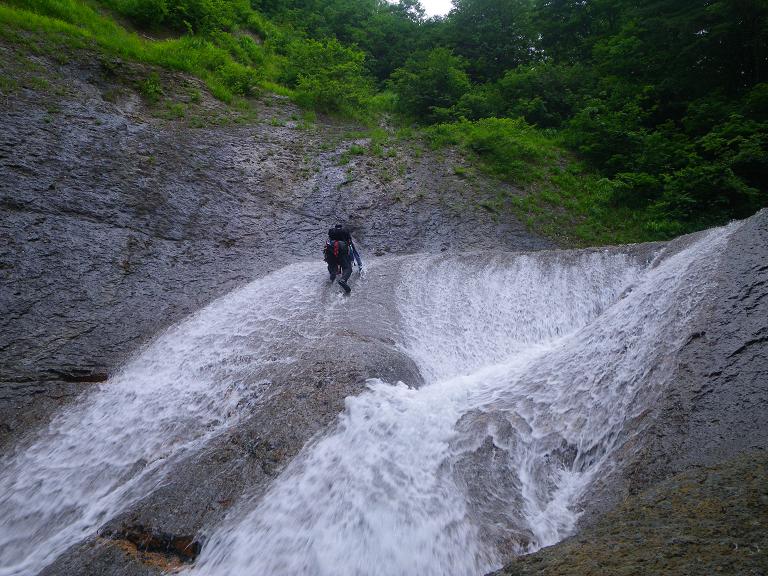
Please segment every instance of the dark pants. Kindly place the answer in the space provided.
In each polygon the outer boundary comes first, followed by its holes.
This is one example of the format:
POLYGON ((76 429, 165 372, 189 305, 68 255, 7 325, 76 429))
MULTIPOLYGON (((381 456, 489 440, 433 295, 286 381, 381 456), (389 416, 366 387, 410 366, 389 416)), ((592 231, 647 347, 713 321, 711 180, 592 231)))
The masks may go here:
POLYGON ((342 271, 341 278, 342 281, 347 282, 352 273, 352 262, 350 256, 339 256, 337 260, 332 260, 328 262, 328 270, 332 280, 334 279, 338 273, 338 267, 340 266, 342 271))

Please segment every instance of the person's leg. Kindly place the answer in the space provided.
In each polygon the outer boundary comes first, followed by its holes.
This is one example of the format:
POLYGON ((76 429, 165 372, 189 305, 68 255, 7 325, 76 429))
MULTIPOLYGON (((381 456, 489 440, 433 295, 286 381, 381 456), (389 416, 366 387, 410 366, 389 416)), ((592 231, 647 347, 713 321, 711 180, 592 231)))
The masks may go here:
POLYGON ((334 260, 333 262, 332 260, 328 262, 328 270, 330 278, 330 281, 333 282, 336 278, 338 265, 334 260))
POLYGON ((348 295, 351 291, 351 289, 347 282, 352 272, 351 260, 347 257, 340 259, 340 264, 342 268, 342 275, 338 282, 342 287, 348 295))
POLYGON ((342 272, 341 280, 346 283, 350 277, 352 273, 352 267, 351 258, 347 257, 341 260, 342 272))

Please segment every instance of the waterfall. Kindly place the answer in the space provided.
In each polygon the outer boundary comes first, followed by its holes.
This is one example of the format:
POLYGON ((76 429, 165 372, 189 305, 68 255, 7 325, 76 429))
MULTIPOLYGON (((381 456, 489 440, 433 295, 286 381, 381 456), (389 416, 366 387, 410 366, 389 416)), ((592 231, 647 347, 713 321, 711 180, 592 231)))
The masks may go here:
POLYGON ((404 383, 369 382, 369 391, 348 401, 333 432, 308 445, 263 497, 245 504, 212 533, 192 573, 215 576, 259 574, 328 575, 478 575, 499 567, 502 558, 553 543, 573 532, 581 496, 595 475, 606 470, 611 453, 642 429, 642 415, 663 390, 676 351, 688 335, 686 327, 707 294, 711 273, 730 230, 719 228, 684 250, 644 264, 615 252, 557 253, 517 256, 487 255, 415 257, 407 268, 419 271, 403 280, 398 304, 404 321, 402 347, 417 360, 429 384, 417 390, 404 383))
POLYGON ((497 568, 503 558, 551 544, 573 532, 584 492, 596 476, 609 470, 612 454, 643 430, 644 414, 663 391, 689 322, 707 295, 713 267, 734 226, 708 231, 677 252, 661 247, 641 257, 621 249, 519 254, 418 255, 380 260, 349 299, 329 290, 321 264, 294 264, 231 293, 158 336, 108 381, 54 418, 49 426, 0 461, 0 576, 34 574, 166 480, 183 461, 270 396, 270 377, 303 348, 310 349, 344 315, 366 315, 367 326, 380 324, 417 364, 427 384, 416 390, 409 382, 368 381, 368 391, 348 399, 333 429, 309 442, 263 495, 242 499, 219 526, 209 527, 203 551, 190 573, 214 575, 477 575, 497 568), (379 293, 377 306, 367 306, 366 291, 379 293))
POLYGON ((60 412, 38 436, 0 461, 0 576, 34 574, 66 549, 95 530, 101 524, 162 483, 172 466, 229 426, 270 390, 263 371, 292 359, 282 351, 289 345, 316 337, 327 311, 314 306, 323 289, 315 266, 293 265, 225 296, 158 337, 119 372, 76 405, 60 412))

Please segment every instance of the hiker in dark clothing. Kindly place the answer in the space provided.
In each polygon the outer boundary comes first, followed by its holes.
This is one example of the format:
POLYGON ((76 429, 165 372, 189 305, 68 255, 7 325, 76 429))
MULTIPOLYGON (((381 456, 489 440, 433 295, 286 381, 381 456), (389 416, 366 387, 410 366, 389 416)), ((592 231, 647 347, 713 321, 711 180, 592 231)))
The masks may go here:
MULTIPOLYGON (((351 292, 351 287, 347 283, 352 272, 352 261, 353 255, 355 252, 350 232, 340 224, 336 224, 334 228, 329 229, 328 236, 324 250, 324 258, 328 265, 328 270, 331 282, 335 281, 340 266, 342 273, 338 283, 347 293, 351 292)), ((359 258, 357 263, 360 265, 359 258)))
POLYGON ((336 224, 334 228, 329 230, 329 239, 334 240, 338 239, 348 242, 351 256, 354 260, 354 261, 362 273, 363 264, 359 254, 348 230, 340 224, 336 224))

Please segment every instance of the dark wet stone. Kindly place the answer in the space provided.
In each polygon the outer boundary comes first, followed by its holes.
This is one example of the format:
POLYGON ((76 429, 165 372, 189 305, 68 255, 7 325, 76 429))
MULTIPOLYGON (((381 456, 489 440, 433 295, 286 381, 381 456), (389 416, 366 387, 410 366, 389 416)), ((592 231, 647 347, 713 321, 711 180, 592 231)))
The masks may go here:
POLYGON ((644 417, 653 422, 640 438, 620 452, 617 472, 599 479, 585 500, 586 513, 581 522, 584 527, 628 495, 636 493, 654 483, 693 467, 712 465, 750 450, 768 450, 768 339, 768 264, 768 209, 745 222, 733 235, 726 247, 712 286, 687 340, 677 354, 675 372, 659 404, 644 417))
POLYGON ((761 576, 768 570, 768 508, 761 500, 768 485, 768 452, 749 452, 711 467, 697 468, 678 474, 626 499, 614 510, 595 521, 578 535, 534 554, 517 558, 493 576, 533 576, 648 575, 681 576, 723 574, 761 576))

